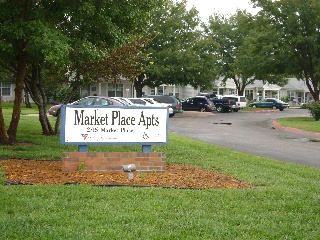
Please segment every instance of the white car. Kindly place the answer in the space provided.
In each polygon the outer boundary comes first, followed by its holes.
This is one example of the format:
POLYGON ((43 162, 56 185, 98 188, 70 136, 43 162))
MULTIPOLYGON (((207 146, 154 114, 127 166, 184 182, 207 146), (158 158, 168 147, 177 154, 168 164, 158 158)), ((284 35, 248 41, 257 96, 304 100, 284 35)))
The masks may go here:
POLYGON ((168 107, 169 111, 169 117, 175 116, 174 115, 173 110, 171 106, 172 105, 169 105, 157 102, 155 99, 151 98, 134 98, 116 97, 110 97, 113 99, 124 105, 131 106, 152 106, 157 107, 155 106, 164 107, 168 107))
POLYGON ((128 98, 130 101, 136 104, 141 104, 147 106, 151 106, 158 107, 156 106, 163 107, 168 107, 169 111, 169 117, 175 116, 174 115, 173 110, 171 105, 169 104, 167 104, 161 103, 152 98, 128 98))
POLYGON ((174 112, 172 108, 172 105, 170 104, 161 103, 156 100, 157 99, 151 98, 140 98, 143 100, 147 102, 147 104, 156 105, 167 107, 168 107, 169 111, 169 117, 173 117, 174 116, 174 112))
POLYGON ((130 99, 122 97, 110 97, 113 99, 119 102, 125 104, 123 105, 132 106, 142 106, 140 105, 144 106, 146 104, 139 103, 135 103, 130 100, 130 99))

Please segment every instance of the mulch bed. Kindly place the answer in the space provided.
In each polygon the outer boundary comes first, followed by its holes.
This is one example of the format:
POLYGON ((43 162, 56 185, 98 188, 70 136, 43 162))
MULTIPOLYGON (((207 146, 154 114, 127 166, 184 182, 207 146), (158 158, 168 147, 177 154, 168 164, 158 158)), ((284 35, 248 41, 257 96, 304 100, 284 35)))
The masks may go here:
POLYGON ((42 185, 46 185, 53 184, 57 185, 70 184, 85 184, 111 186, 152 186, 161 187, 182 188, 199 189, 212 188, 245 189, 255 187, 229 176, 200 168, 181 164, 168 164, 166 173, 141 173, 135 172, 133 179, 129 179, 127 173, 119 172, 62 172, 62 161, 30 160, 19 160, 11 159, 9 160, 0 160, 0 166, 4 167, 6 182, 9 185, 23 184, 42 185))

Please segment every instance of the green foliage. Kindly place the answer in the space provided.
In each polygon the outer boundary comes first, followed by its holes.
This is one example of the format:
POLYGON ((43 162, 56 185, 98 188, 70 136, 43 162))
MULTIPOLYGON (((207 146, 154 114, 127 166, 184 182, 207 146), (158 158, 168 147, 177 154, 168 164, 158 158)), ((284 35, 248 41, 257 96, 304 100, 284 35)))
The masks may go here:
MULTIPOLYGON (((320 18, 319 14, 320 8, 320 2, 312 0, 286 0, 276 1, 252 0, 252 2, 262 9, 257 20, 264 24, 259 25, 263 27, 267 26, 268 31, 265 31, 266 34, 258 38, 256 49, 264 50, 266 47, 267 51, 258 51, 260 56, 267 56, 268 61, 265 63, 277 63, 269 66, 284 74, 306 80, 308 88, 315 101, 319 100, 319 94, 320 88, 319 79, 320 58, 319 54, 320 48, 319 42, 320 38, 318 27, 320 23, 320 18)), ((264 73, 268 68, 264 64, 264 73)), ((257 31, 258 35, 264 31, 257 31)))
POLYGON ((6 181, 5 177, 4 170, 2 166, 0 164, 0 186, 5 184, 5 179, 6 181))
MULTIPOLYGON (((317 239, 320 234, 319 201, 320 169, 316 168, 286 163, 231 150, 170 133, 167 146, 153 146, 153 151, 167 152, 167 163, 186 164, 231 175, 245 182, 255 185, 255 189, 217 189, 199 190, 173 189, 152 187, 148 188, 117 187, 96 187, 87 185, 69 186, 40 185, 28 186, 0 186, 0 230, 2 239, 129 239, 133 236, 138 239, 287 239, 317 239)), ((0 146, 0 158, 27 158, 53 160, 61 159, 63 151, 76 151, 76 147, 60 145, 58 136, 48 137, 42 135, 38 117, 22 116, 18 137, 19 141, 30 145, 0 146)), ((89 146, 89 151, 140 151, 142 146, 89 146)), ((294 123, 300 126, 316 124, 308 119, 293 119, 290 125, 294 123)), ((7 112, 12 111, 12 103, 4 103, 7 112)), ((149 176, 141 174, 141 178, 149 176)))
MULTIPOLYGON (((60 102, 64 102, 66 98, 67 99, 69 91, 69 88, 61 86, 54 91, 54 96, 55 96, 54 100, 56 100, 60 102)), ((80 99, 80 94, 77 90, 77 92, 73 92, 73 95, 71 97, 69 102, 72 102, 77 100, 80 99)))
POLYGON ((149 32, 154 36, 154 40, 143 51, 150 55, 150 62, 154 63, 149 66, 146 72, 147 77, 146 84, 149 86, 158 86, 162 84, 170 84, 185 85, 189 84, 196 88, 199 86, 206 88, 210 85, 216 74, 213 70, 212 63, 216 60, 215 56, 208 52, 209 44, 202 36, 200 28, 200 20, 195 9, 186 10, 186 1, 176 2, 169 0, 162 6, 154 10, 153 15, 150 19, 150 25, 149 32))
POLYGON ((311 117, 298 117, 296 118, 281 118, 277 119, 277 122, 281 124, 281 126, 286 127, 291 127, 300 129, 308 131, 320 133, 320 126, 319 122, 313 120, 315 119, 311 117))
POLYGON ((139 177, 140 177, 142 181, 144 181, 148 175, 147 173, 139 173, 139 177))
POLYGON ((307 109, 308 104, 304 104, 300 107, 303 109, 307 109))
POLYGON ((170 134, 168 146, 157 146, 156 150, 166 150, 168 163, 179 163, 197 166, 207 169, 223 172, 255 185, 255 189, 216 189, 200 190, 172 189, 152 187, 148 188, 117 187, 98 187, 81 185, 75 186, 0 186, 0 228, 2 239, 129 239, 133 236, 138 239, 288 239, 316 239, 320 234, 319 199, 320 170, 316 168, 290 164, 235 151, 179 136, 175 134, 170 134))
POLYGON ((285 102, 289 102, 290 101, 290 97, 288 96, 286 97, 281 97, 280 100, 285 102))
POLYGON ((219 76, 222 77, 224 82, 228 79, 232 79, 236 85, 239 94, 243 96, 245 87, 254 81, 253 77, 257 72, 258 67, 256 59, 258 56, 254 53, 252 51, 251 41, 255 33, 256 25, 253 16, 247 12, 237 11, 238 12, 228 18, 218 13, 211 16, 209 22, 205 27, 205 36, 212 47, 209 51, 214 55, 217 55, 219 60, 211 62, 212 66, 213 67, 219 70, 219 76))
POLYGON ((311 115, 315 120, 315 121, 319 121, 320 119, 320 101, 315 101, 317 102, 314 102, 306 104, 306 107, 309 111, 311 115))
POLYGON ((78 166, 78 171, 82 173, 85 172, 85 167, 86 169, 85 162, 81 162, 78 166))

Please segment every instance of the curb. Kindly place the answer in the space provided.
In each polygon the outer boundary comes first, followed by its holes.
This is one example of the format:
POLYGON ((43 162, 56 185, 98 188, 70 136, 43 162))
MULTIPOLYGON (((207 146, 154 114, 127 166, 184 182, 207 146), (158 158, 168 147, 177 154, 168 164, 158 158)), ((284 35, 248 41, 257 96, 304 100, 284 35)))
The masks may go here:
POLYGON ((281 130, 289 132, 291 132, 302 135, 306 135, 316 139, 319 139, 320 141, 320 133, 308 131, 303 130, 295 128, 287 127, 282 127, 275 119, 272 123, 274 129, 281 130))
POLYGON ((173 118, 179 117, 177 118, 184 117, 198 117, 211 116, 215 114, 216 113, 210 112, 206 112, 190 111, 184 111, 183 113, 179 114, 175 114, 175 116, 173 118))

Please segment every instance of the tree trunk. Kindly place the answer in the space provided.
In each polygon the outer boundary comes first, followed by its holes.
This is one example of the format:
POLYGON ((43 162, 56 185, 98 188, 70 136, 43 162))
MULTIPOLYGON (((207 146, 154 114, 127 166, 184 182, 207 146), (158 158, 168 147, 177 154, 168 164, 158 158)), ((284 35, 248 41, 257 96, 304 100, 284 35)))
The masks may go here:
POLYGON ((55 131, 54 129, 55 134, 59 134, 60 132, 60 116, 61 118, 60 114, 58 114, 56 119, 55 126, 55 131))
POLYGON ((136 97, 142 97, 142 90, 145 85, 144 83, 145 77, 145 75, 144 74, 140 74, 136 80, 134 80, 134 87, 136 91, 136 97))
POLYGON ((9 143, 9 137, 6 130, 4 120, 2 109, 1 99, 0 102, 0 144, 3 145, 8 145, 9 143))
POLYGON ((32 108, 30 101, 29 93, 28 92, 26 88, 24 90, 25 94, 24 95, 24 102, 26 106, 26 108, 32 108))
POLYGON ((41 124, 42 128, 43 134, 48 136, 49 135, 53 135, 56 133, 53 130, 47 115, 46 106, 46 104, 43 104, 38 106, 39 112, 39 120, 41 124))
MULTIPOLYGON (((9 144, 15 144, 16 142, 16 137, 18 125, 20 119, 21 109, 21 105, 23 94, 24 81, 26 73, 27 65, 27 53, 25 52, 24 45, 20 50, 17 56, 17 74, 15 84, 15 95, 14 104, 11 122, 8 130, 9 144)), ((26 42, 22 44, 26 44, 26 42)))
POLYGON ((308 68, 304 68, 303 71, 304 76, 307 87, 312 96, 314 100, 315 101, 319 101, 319 95, 320 91, 319 87, 319 78, 313 74, 312 73, 308 68))
POLYGON ((309 90, 314 99, 314 101, 319 101, 319 89, 317 85, 318 84, 314 84, 316 83, 311 79, 306 78, 306 83, 307 87, 309 90), (312 87, 311 85, 312 83, 312 87))
MULTIPOLYGON (((245 88, 247 85, 243 82, 242 81, 243 84, 241 86, 239 91, 238 92, 238 96, 244 96, 245 94, 245 88)), ((247 81, 246 82, 247 84, 247 81)))
POLYGON ((44 135, 53 135, 55 134, 49 121, 46 108, 47 106, 47 99, 42 85, 41 68, 40 64, 37 63, 32 65, 32 71, 31 78, 26 78, 25 83, 27 90, 30 94, 33 100, 38 107, 39 113, 39 120, 41 124, 42 128, 42 131, 44 135))

